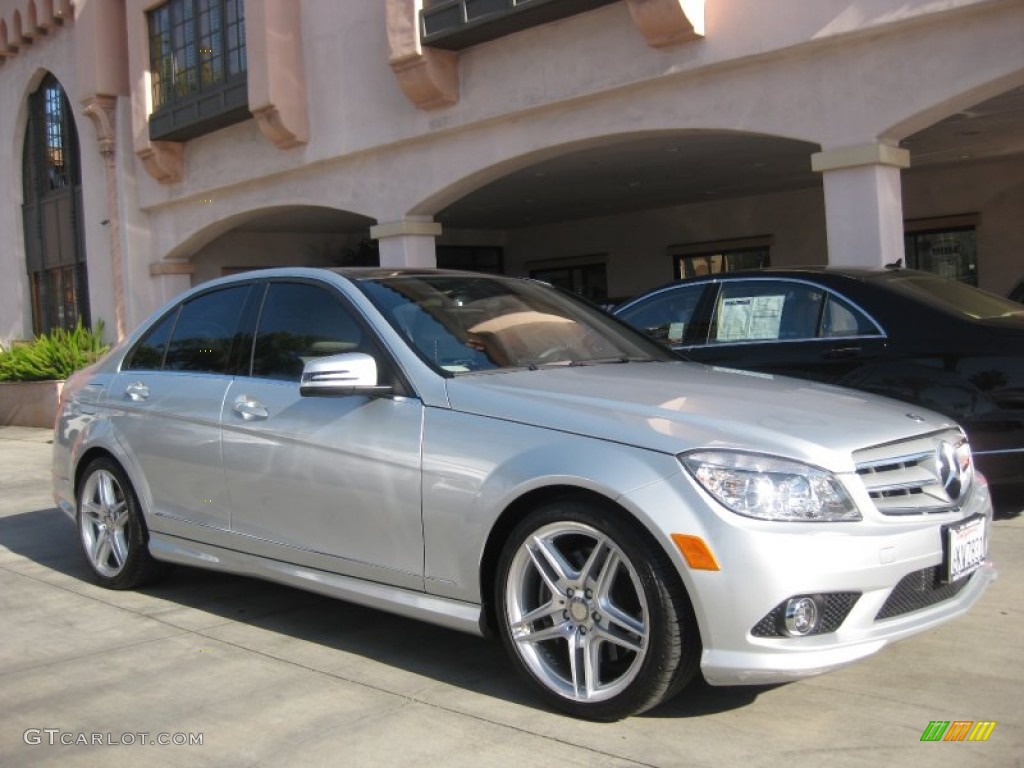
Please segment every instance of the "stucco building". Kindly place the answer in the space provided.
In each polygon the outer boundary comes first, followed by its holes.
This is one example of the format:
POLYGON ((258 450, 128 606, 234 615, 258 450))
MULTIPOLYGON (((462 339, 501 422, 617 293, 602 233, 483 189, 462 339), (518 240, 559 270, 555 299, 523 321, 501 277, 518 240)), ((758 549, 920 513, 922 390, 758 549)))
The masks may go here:
POLYGON ((682 275, 746 264, 885 264, 899 259, 1005 293, 1024 273, 1024 1, 1015 0, 378 0, 0 0, 0 340, 22 337, 81 317, 104 321, 111 337, 127 333, 150 312, 185 287, 233 271, 263 266, 358 264, 457 266, 544 277, 599 299, 632 295, 682 275))

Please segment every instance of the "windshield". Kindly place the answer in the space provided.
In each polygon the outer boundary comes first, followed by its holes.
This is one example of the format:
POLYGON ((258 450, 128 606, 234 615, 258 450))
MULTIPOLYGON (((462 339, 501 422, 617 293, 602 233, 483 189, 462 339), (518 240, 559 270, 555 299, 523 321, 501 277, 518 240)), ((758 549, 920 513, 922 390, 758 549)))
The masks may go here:
POLYGON ((543 284, 534 281, 490 276, 437 273, 365 278, 356 283, 421 357, 445 374, 455 375, 479 371, 675 359, 668 352, 599 310, 543 284))
POLYGON ((925 273, 903 272, 898 276, 888 280, 887 284, 896 291, 923 301, 943 311, 978 320, 985 320, 1008 317, 1016 315, 1024 316, 1024 306, 1002 297, 960 282, 925 273))

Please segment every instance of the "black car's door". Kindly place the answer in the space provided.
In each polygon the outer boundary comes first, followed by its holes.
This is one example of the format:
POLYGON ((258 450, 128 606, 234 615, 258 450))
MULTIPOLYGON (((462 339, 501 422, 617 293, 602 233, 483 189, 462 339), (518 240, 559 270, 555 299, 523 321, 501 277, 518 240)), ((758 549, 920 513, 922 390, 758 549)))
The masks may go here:
POLYGON ((866 313, 838 294, 808 281, 776 278, 721 280, 715 297, 704 304, 709 314, 705 327, 707 336, 688 344, 676 344, 673 348, 695 361, 835 383, 850 371, 880 358, 885 354, 886 338, 880 327, 866 313))

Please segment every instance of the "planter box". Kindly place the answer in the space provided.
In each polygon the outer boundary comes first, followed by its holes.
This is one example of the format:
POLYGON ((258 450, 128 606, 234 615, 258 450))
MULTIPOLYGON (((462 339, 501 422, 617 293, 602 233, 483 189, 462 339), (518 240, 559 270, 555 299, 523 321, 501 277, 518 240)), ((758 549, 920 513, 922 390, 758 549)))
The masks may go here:
POLYGON ((62 380, 56 381, 22 382, 0 382, 0 426, 19 426, 53 428, 59 397, 64 384, 62 380))

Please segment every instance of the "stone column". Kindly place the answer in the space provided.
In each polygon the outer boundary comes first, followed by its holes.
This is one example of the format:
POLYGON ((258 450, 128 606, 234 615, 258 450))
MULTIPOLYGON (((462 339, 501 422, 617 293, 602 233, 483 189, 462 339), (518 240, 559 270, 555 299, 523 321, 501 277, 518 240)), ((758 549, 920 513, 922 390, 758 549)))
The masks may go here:
POLYGON ((153 298, 156 306, 163 304, 186 290, 192 287, 192 276, 195 268, 191 262, 177 261, 162 261, 149 264, 149 272, 153 285, 153 298))
POLYGON ((442 233, 441 223, 434 222, 428 217, 410 217, 399 221, 382 224, 371 227, 369 236, 379 241, 380 265, 386 267, 436 268, 435 238, 442 233))
POLYGON ((823 174, 829 264, 835 266, 875 268, 904 259, 903 219, 900 170, 909 167, 909 151, 887 144, 875 143, 866 145, 826 150, 812 155, 812 169, 823 174))
POLYGON ((92 95, 83 102, 84 112, 92 121, 96 129, 100 153, 104 161, 108 228, 110 243, 111 269, 112 274, 116 341, 122 340, 126 334, 123 260, 121 249, 121 229, 117 172, 116 165, 116 143, 115 139, 117 98, 111 95, 92 95))

